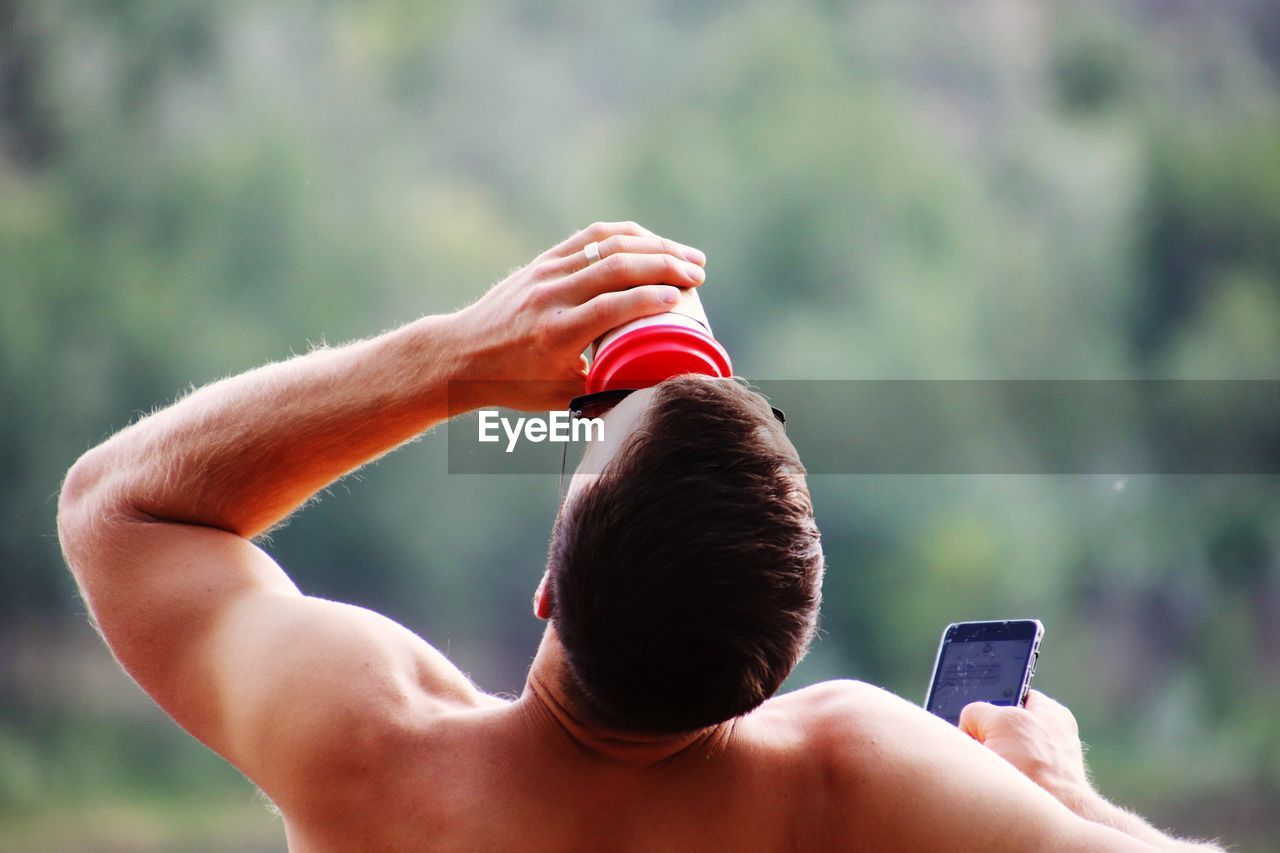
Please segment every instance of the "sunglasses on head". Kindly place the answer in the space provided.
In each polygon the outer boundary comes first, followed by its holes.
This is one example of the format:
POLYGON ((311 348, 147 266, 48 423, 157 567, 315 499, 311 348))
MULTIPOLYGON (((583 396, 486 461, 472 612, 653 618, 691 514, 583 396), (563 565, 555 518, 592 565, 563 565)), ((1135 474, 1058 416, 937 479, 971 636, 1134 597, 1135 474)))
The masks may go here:
MULTIPOLYGON (((599 418, 616 406, 624 399, 639 389, 612 389, 579 396, 570 401, 568 409, 571 418, 575 420, 582 418, 599 418)), ((567 460, 567 451, 568 447, 567 442, 563 447, 559 489, 560 495, 558 505, 563 509, 564 487, 564 478, 567 460)), ((785 413, 777 407, 769 406, 777 421, 785 427, 786 421, 785 413)))
MULTIPOLYGON (((587 418, 598 418, 616 406, 624 399, 640 389, 613 389, 580 396, 570 401, 568 408, 569 413, 572 419, 587 418)), ((777 407, 769 406, 778 423, 785 425, 786 421, 785 413, 777 407)))

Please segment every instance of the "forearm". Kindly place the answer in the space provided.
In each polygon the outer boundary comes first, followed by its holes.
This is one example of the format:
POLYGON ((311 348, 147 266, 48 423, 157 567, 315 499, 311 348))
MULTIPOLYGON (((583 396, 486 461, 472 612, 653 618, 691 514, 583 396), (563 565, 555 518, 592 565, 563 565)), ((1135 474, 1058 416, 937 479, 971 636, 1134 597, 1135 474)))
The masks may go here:
POLYGON ((1139 817, 1112 804, 1099 795, 1089 783, 1077 721, 1067 708, 1036 690, 1030 690, 1023 707, 1000 707, 984 702, 971 703, 962 710, 960 729, 1002 757, 1076 814, 1088 821, 1121 831, 1133 838, 1163 850, 1178 851, 1222 851, 1217 844, 1175 839, 1157 830, 1139 817))
POLYGON ((668 311, 677 286, 697 286, 704 279, 702 253, 661 238, 632 223, 597 223, 558 244, 506 278, 469 307, 452 315, 425 318, 384 335, 340 348, 324 349, 212 384, 132 426, 83 456, 67 475, 60 502, 60 529, 74 540, 84 524, 116 516, 167 520, 214 527, 252 538, 280 521, 319 489, 456 412, 482 405, 501 405, 528 410, 562 406, 582 390, 585 370, 583 349, 607 330, 638 318, 668 311), (591 266, 584 254, 588 241, 596 241, 606 259, 591 266), (471 399, 448 399, 451 380, 463 380, 471 399))
POLYGON ((1215 843, 1177 839, 1156 829, 1139 816, 1113 804, 1090 788, 1067 793, 1059 797, 1074 812, 1087 820, 1114 828, 1161 850, 1189 853, 1222 853, 1223 848, 1215 843))
POLYGON ((454 316, 425 318, 380 336, 338 348, 326 348, 213 383, 133 425, 84 456, 68 476, 63 496, 72 499, 92 494, 98 512, 132 512, 141 516, 215 527, 251 538, 278 523, 319 489, 448 417, 448 381, 463 374, 466 354, 454 316))

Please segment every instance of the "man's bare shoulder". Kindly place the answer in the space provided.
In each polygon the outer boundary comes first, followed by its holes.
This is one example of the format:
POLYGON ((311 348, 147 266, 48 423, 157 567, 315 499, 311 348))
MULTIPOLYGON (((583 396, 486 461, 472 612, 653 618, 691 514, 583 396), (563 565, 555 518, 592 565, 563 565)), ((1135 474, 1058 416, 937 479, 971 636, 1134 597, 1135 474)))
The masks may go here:
POLYGON ((787 742, 802 755, 808 771, 820 780, 826 806, 822 821, 832 835, 818 846, 842 847, 855 838, 860 849, 1123 849, 1124 837, 1082 821, 989 749, 922 708, 876 686, 854 681, 831 681, 777 697, 744 720, 763 730, 774 727, 791 734, 787 742))
POLYGON ((907 744, 953 734, 936 728, 951 729, 944 723, 884 689, 860 681, 838 680, 823 682, 773 698, 741 720, 735 730, 738 738, 777 753, 788 753, 833 784, 857 785, 871 773, 898 762, 907 744))
POLYGON ((922 725, 931 727, 938 721, 922 709, 879 687, 856 680, 834 680, 820 683, 773 698, 750 716, 763 725, 785 723, 799 725, 815 743, 835 739, 845 744, 855 732, 882 734, 887 728, 899 732, 902 728, 922 725))
POLYGON ((747 735, 761 737, 801 752, 813 771, 821 774, 830 785, 848 795, 876 780, 908 776, 956 757, 973 757, 976 745, 956 729, 921 708, 884 689, 860 681, 838 680, 821 683, 774 698, 742 721, 749 725, 747 735))

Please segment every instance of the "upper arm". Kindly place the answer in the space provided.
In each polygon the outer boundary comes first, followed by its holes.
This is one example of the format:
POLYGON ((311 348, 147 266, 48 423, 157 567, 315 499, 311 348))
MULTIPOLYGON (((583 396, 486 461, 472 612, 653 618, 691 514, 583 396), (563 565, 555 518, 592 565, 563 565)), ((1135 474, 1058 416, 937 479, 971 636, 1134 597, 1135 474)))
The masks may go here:
POLYGON ((363 608, 304 596, 266 553, 240 536, 211 528, 119 517, 98 519, 63 535, 67 553, 95 620, 116 657, 138 684, 185 729, 233 763, 277 800, 287 800, 294 784, 324 764, 337 766, 395 724, 477 701, 481 694, 440 653, 406 628, 363 608))
POLYGON ((990 850, 1152 850, 1149 846, 1116 830, 1080 818, 998 756, 943 721, 889 693, 867 685, 846 683, 833 689, 817 719, 835 788, 845 803, 838 811, 851 837, 870 835, 902 849, 990 850))

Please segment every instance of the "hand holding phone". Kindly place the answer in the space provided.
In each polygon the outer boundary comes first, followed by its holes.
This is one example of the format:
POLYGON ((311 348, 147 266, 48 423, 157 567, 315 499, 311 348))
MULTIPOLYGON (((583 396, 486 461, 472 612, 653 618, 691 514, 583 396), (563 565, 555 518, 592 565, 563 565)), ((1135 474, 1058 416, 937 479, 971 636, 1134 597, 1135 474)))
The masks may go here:
POLYGON ((961 710, 971 702, 985 702, 1006 706, 1021 705, 1025 700, 1035 668, 1044 627, 1037 619, 955 623, 949 625, 943 633, 925 706, 927 710, 957 726, 961 710))

